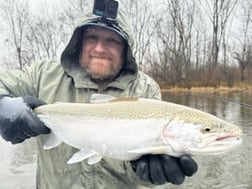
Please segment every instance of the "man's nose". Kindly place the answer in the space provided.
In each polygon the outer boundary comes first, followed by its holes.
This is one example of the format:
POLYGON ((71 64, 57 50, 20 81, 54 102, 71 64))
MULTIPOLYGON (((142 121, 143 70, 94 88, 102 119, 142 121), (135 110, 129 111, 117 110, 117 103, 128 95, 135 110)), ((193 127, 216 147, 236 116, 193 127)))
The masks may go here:
POLYGON ((106 45, 103 40, 98 40, 96 44, 94 49, 98 52, 102 52, 105 51, 106 47, 106 45))

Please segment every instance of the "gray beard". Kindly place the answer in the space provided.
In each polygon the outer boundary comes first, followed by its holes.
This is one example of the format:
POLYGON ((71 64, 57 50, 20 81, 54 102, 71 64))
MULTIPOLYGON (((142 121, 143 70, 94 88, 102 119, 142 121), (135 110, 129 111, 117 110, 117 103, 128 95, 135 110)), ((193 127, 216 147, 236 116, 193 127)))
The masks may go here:
POLYGON ((93 74, 91 70, 87 68, 86 71, 86 72, 88 75, 92 80, 105 81, 110 81, 114 79, 115 77, 116 79, 116 77, 120 71, 121 70, 117 71, 110 71, 109 73, 105 74, 93 74))

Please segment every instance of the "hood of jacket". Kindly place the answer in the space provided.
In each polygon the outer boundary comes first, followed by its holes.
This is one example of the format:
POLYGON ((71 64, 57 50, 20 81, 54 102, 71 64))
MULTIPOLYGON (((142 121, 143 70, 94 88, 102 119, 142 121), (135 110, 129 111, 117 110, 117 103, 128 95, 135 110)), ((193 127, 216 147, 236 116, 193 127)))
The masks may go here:
POLYGON ((125 15, 122 10, 121 11, 119 7, 117 17, 115 20, 117 23, 116 28, 114 28, 109 25, 102 23, 100 23, 101 17, 97 16, 92 13, 92 9, 87 9, 89 10, 85 11, 86 14, 80 19, 79 23, 76 28, 75 28, 71 38, 66 47, 63 51, 61 57, 61 63, 63 67, 66 71, 71 69, 73 67, 79 67, 79 57, 83 39, 82 40, 83 33, 88 26, 93 25, 104 28, 109 29, 117 33, 122 36, 125 42, 125 49, 124 62, 123 71, 135 73, 137 72, 137 65, 135 59, 132 52, 133 46, 134 45, 131 27, 126 16, 125 15))

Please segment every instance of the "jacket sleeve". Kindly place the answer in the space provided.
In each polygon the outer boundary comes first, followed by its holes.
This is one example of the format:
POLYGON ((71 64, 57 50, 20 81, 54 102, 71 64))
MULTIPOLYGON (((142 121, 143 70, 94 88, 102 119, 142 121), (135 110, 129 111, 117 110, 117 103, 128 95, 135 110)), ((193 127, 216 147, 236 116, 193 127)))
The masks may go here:
POLYGON ((36 92, 34 80, 35 70, 35 66, 31 66, 33 67, 26 67, 23 71, 19 70, 14 70, 6 71, 0 75, 0 95, 7 95, 13 97, 21 96, 30 95, 36 96, 36 92))

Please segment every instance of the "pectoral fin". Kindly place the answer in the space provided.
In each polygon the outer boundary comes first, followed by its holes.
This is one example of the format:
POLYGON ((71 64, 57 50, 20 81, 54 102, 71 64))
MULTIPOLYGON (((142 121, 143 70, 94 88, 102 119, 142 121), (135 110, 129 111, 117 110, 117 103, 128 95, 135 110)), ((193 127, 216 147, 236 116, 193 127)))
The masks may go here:
POLYGON ((100 161, 102 157, 103 156, 98 155, 95 151, 89 150, 81 150, 77 152, 69 159, 67 163, 70 164, 76 163, 82 161, 86 159, 88 159, 88 164, 94 164, 100 161))
POLYGON ((43 146, 44 149, 47 150, 51 149, 56 147, 62 143, 62 140, 58 139, 58 137, 52 132, 51 132, 48 137, 44 145, 43 146))
POLYGON ((136 149, 130 150, 129 149, 128 153, 139 154, 164 154, 168 152, 169 150, 167 146, 156 146, 154 147, 149 147, 136 149))

